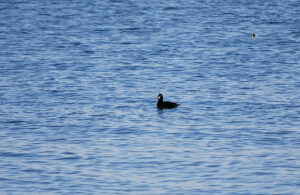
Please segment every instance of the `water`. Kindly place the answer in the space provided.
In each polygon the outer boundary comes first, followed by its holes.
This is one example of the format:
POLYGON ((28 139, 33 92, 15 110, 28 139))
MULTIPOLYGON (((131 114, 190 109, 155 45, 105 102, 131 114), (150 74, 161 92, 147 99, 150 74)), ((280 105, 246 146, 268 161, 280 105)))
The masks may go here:
POLYGON ((0 157, 0 194, 300 194, 300 62, 300 4, 298 0, 280 1, 199 1, 195 0, 141 1, 110 0, 68 1, 0 1, 0 157), (178 108, 169 110, 156 110, 157 93, 163 93, 165 100, 181 103, 178 108), (257 39, 251 37, 252 31, 256 33, 257 39))

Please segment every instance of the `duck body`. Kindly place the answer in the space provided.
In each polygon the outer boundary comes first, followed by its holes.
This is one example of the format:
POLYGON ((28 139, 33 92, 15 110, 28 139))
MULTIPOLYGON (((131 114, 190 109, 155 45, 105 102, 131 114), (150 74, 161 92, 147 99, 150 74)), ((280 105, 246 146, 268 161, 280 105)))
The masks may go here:
POLYGON ((179 104, 172 102, 167 101, 163 101, 163 95, 161 94, 159 94, 157 98, 158 100, 157 104, 157 108, 162 109, 169 109, 174 108, 180 105, 181 104, 179 104))

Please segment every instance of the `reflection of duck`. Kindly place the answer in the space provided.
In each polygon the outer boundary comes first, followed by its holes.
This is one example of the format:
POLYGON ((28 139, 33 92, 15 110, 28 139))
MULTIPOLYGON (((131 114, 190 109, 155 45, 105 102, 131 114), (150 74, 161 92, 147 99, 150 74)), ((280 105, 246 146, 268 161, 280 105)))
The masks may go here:
POLYGON ((179 104, 172 102, 165 101, 164 103, 163 99, 163 95, 162 94, 158 94, 157 100, 158 98, 157 107, 157 108, 162 109, 169 109, 174 108, 180 105, 181 104, 179 104))
POLYGON ((253 33, 252 31, 252 36, 255 40, 256 36, 254 32, 253 33))

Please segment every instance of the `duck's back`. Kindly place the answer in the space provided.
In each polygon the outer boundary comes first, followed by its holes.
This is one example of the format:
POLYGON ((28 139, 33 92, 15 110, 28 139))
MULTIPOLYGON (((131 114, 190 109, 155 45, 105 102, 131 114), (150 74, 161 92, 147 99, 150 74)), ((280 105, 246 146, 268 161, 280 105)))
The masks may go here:
POLYGON ((174 108, 178 106, 179 106, 179 104, 172 102, 165 101, 163 102, 158 102, 157 107, 161 109, 166 108, 174 108))

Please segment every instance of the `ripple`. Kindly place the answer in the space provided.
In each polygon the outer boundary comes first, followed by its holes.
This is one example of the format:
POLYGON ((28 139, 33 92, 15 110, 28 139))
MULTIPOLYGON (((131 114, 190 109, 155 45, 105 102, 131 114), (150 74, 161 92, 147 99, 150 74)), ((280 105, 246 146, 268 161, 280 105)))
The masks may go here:
POLYGON ((58 1, 18 2, 3 1, 1 8, 0 56, 1 60, 0 83, 0 102, 1 106, 0 121, 0 175, 1 181, 0 194, 118 194, 122 193, 137 194, 258 194, 294 194, 298 189, 300 124, 299 69, 297 53, 299 46, 296 0, 285 1, 231 2, 208 1, 204 3, 195 0, 183 1, 139 1, 109 0, 101 1, 92 0, 67 3, 58 1), (157 93, 163 93, 168 99, 180 102, 181 106, 175 109, 161 111, 156 109, 157 93), (256 32, 256 40, 251 37, 251 32, 256 32))

